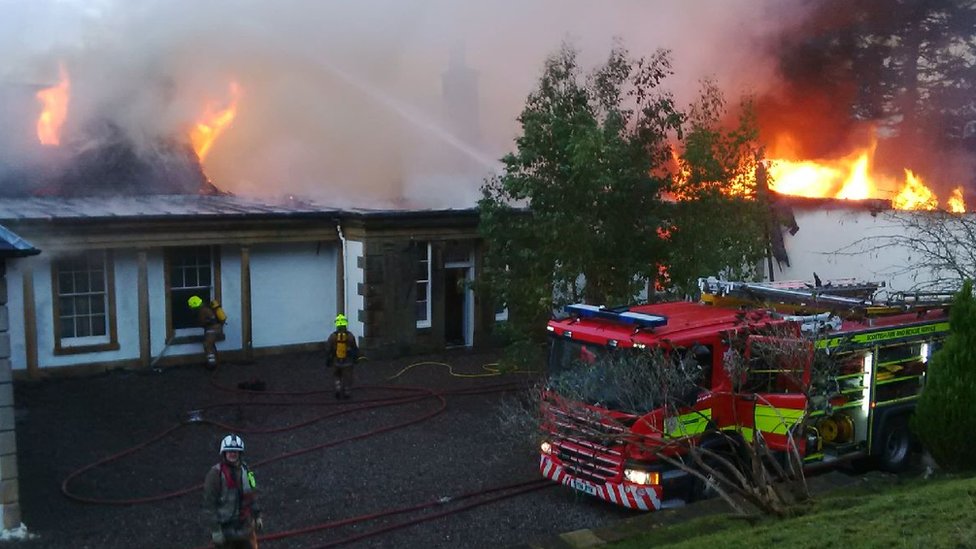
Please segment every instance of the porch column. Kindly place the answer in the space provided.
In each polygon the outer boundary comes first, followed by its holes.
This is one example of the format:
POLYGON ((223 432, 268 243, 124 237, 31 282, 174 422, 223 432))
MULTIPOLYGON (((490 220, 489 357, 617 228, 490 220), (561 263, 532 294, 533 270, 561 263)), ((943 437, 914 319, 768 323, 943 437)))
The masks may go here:
POLYGON ((12 381, 12 368, 10 359, 9 314, 7 307, 7 288, 5 280, 5 262, 0 258, 0 515, 3 529, 14 529, 21 525, 21 514, 19 504, 18 466, 14 416, 14 395, 12 381))
POLYGON ((29 379, 38 379, 40 375, 38 360, 37 335, 37 321, 33 274, 33 269, 26 263, 22 272, 24 322, 24 328, 26 364, 29 379))
POLYGON ((249 261, 249 246, 242 246, 240 251, 241 253, 241 271, 240 275, 241 281, 241 310, 242 322, 241 326, 242 336, 242 344, 244 357, 247 361, 253 358, 252 323, 251 290, 250 268, 249 261))
POLYGON ((148 286, 147 250, 140 248, 137 252, 137 261, 138 265, 137 278, 138 319, 139 327, 139 359, 142 367, 147 368, 151 365, 151 347, 150 318, 148 286))

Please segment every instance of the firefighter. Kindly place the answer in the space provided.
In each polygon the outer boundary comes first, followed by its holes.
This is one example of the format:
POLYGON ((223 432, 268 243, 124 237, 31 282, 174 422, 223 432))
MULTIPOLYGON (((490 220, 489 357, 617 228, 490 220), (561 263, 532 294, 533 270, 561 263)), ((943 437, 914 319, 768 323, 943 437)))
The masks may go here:
POLYGON ((353 381, 353 368, 358 356, 358 348, 355 336, 348 329, 348 319, 341 313, 335 318, 335 331, 330 334, 327 343, 327 367, 334 368, 335 399, 346 399, 350 398, 349 390, 351 389, 353 381))
POLYGON ((263 523, 256 497, 257 491, 254 474, 243 461, 244 443, 240 436, 230 433, 221 440, 219 451, 221 459, 207 473, 204 483, 204 500, 206 513, 211 530, 211 538, 215 548, 228 549, 257 549, 257 532, 263 530, 263 523))
MULTIPOLYGON (((216 342, 223 326, 223 322, 218 314, 212 304, 205 304, 199 296, 193 295, 188 300, 188 304, 190 308, 197 311, 199 324, 204 330, 203 346, 207 361, 206 365, 207 369, 214 370, 217 366, 217 357, 216 342)), ((217 306, 219 310, 219 303, 217 306)))

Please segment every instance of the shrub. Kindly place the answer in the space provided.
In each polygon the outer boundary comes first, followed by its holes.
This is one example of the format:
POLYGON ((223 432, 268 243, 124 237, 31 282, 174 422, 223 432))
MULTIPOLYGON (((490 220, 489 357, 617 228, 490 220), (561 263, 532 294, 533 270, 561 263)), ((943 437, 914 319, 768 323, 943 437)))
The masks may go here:
POLYGON ((976 302, 972 294, 972 281, 967 280, 953 302, 950 312, 951 331, 942 348, 931 357, 926 377, 926 383, 917 406, 911 425, 921 442, 940 466, 951 471, 976 470, 976 415, 972 410, 976 397, 976 302))

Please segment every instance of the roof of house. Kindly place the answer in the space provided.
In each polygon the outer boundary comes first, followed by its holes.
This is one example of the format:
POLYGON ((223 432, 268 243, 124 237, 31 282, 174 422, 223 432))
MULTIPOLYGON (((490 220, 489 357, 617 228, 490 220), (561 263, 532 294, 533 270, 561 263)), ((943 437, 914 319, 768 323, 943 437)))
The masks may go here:
POLYGON ((0 220, 88 220, 133 218, 212 217, 286 216, 294 215, 334 216, 339 210, 297 200, 261 201, 226 195, 195 195, 175 194, 110 197, 46 197, 10 198, 0 201, 0 220))
POLYGON ((893 209, 891 200, 874 198, 858 199, 846 199, 826 197, 820 198, 788 195, 771 192, 777 203, 798 209, 809 210, 860 210, 874 212, 884 211, 893 209))
POLYGON ((404 220, 409 219, 432 219, 452 216, 477 217, 477 209, 412 210, 352 208, 344 209, 320 204, 304 199, 286 198, 275 200, 260 200, 231 195, 166 194, 154 195, 103 197, 41 197, 7 198, 0 200, 0 222, 41 221, 81 221, 85 222, 135 219, 212 218, 322 218, 327 219, 344 218, 404 220))
POLYGON ((39 249, 34 248, 31 244, 8 229, 0 224, 0 258, 13 257, 23 257, 33 255, 40 253, 39 249))

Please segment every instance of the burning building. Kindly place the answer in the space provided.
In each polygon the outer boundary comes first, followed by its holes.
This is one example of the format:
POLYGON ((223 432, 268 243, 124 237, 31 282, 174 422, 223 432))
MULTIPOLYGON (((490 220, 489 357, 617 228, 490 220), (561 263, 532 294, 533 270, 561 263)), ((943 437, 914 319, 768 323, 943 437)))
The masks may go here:
POLYGON ((5 110, 3 114, 11 129, 0 152, 4 163, 0 172, 0 224, 25 237, 43 253, 10 261, 7 271, 9 305, 12 309, 10 362, 15 376, 37 377, 47 369, 96 370, 198 361, 201 335, 186 301, 191 294, 219 300, 231 319, 219 345, 225 356, 249 356, 293 350, 318 350, 338 312, 346 313, 364 351, 372 356, 486 344, 495 320, 495 310, 472 290, 481 255, 475 209, 407 210, 341 208, 289 197, 274 199, 245 198, 221 191, 206 175, 203 163, 237 116, 243 90, 232 80, 224 97, 206 102, 182 133, 136 139, 111 118, 89 118, 83 126, 72 125, 71 75, 61 66, 57 83, 2 87, 5 110))

